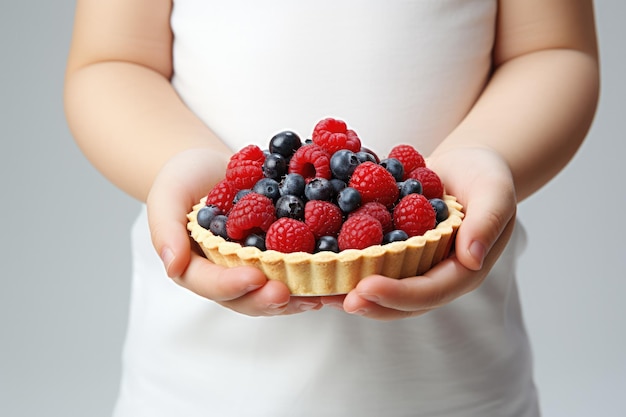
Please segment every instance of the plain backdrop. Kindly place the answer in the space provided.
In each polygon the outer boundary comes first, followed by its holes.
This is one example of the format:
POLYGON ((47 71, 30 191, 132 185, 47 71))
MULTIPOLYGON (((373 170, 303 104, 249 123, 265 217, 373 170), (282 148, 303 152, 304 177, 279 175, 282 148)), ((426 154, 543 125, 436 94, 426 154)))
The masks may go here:
MULTIPOLYGON (((130 262, 127 233, 140 205, 109 184, 84 160, 66 128, 62 107, 62 81, 75 3, 71 1, 24 0, 4 2, 0 16, 0 133, 1 137, 0 164, 1 195, 0 214, 1 263, 0 312, 0 417, 109 417, 118 386, 120 352, 124 336, 128 307, 130 262)), ((624 52, 626 3, 616 0, 596 1, 602 64, 603 88, 598 114, 588 138, 570 165, 541 191, 521 205, 519 213, 530 234, 530 246, 522 259, 519 279, 525 316, 535 354, 536 378, 545 417, 626 417, 626 223, 622 214, 626 203, 626 139, 625 134, 626 56, 624 52)))

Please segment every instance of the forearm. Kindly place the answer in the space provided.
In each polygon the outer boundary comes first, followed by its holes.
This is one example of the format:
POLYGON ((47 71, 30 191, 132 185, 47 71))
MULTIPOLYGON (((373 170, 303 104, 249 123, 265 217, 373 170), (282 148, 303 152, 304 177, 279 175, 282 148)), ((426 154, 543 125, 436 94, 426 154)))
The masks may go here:
POLYGON ((68 123, 78 145, 92 164, 117 186, 135 198, 144 202, 155 177, 166 161, 179 152, 192 148, 211 148, 216 152, 215 164, 207 168, 207 176, 212 169, 216 175, 224 172, 228 149, 181 101, 168 80, 162 74, 140 65, 121 61, 104 61, 68 71, 65 90, 65 104, 68 123))
POLYGON ((509 165, 513 176, 518 202, 534 193, 558 173, 571 159, 585 138, 594 116, 599 93, 599 71, 595 55, 567 49, 549 49, 534 52, 517 57, 499 66, 474 107, 464 120, 449 136, 433 154, 433 159, 446 150, 457 147, 487 147, 499 153, 509 165))

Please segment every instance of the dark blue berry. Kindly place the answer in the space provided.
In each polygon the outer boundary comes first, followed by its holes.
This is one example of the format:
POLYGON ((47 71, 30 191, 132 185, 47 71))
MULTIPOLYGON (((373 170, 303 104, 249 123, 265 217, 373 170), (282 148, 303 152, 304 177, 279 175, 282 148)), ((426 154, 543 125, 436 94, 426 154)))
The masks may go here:
POLYGON ((276 205, 275 213, 277 218, 286 217, 292 218, 298 220, 304 220, 304 211, 305 205, 303 201, 298 197, 293 195, 288 194, 283 196, 282 196, 277 200, 276 205))
POLYGON ((255 247, 261 250, 261 251, 265 251, 266 249, 265 238, 262 236, 255 234, 250 234, 245 240, 243 246, 248 246, 255 247))
POLYGON ((378 161, 376 157, 371 153, 370 152, 361 150, 355 154, 357 158, 361 163, 370 161, 368 162, 378 163, 378 161))
POLYGON ((269 198, 273 201, 276 201, 280 196, 280 187, 279 183, 275 180, 270 178, 264 178, 260 180, 253 186, 252 191, 256 193, 261 194, 269 198))
POLYGON ((362 158, 367 158, 367 160, 377 163, 379 163, 380 159, 376 153, 370 149, 366 147, 362 146, 360 150, 361 151, 356 154, 362 158), (364 154, 368 154, 369 155, 364 155, 364 154))
POLYGON ((404 167, 402 163, 398 159, 394 158, 388 158, 380 161, 380 165, 384 167, 388 172, 390 172, 396 181, 399 182, 403 181, 404 175, 404 167))
POLYGON ((210 224, 210 228, 209 229, 213 235, 222 237, 227 240, 229 239, 227 233, 226 228, 227 216, 222 214, 214 217, 210 224))
POLYGON ((262 167, 263 172, 265 177, 273 179, 278 181, 286 174, 287 170, 287 161, 282 155, 277 153, 274 153, 267 156, 266 157, 262 167))
POLYGON ((233 200, 233 204, 236 204, 239 200, 252 191, 251 189, 242 189, 237 192, 233 200))
POLYGON ((448 218, 449 214, 448 206, 443 200, 438 198, 433 199, 429 200, 436 214, 436 222, 437 224, 444 221, 448 218))
POLYGON ((331 200, 335 196, 333 188, 329 180, 319 177, 315 178, 305 185, 305 195, 308 200, 320 200, 327 201, 331 200))
POLYGON ((315 252, 327 251, 331 251, 337 253, 339 252, 338 242, 336 238, 332 236, 321 236, 317 241, 315 247, 315 252))
POLYGON ((335 152, 330 159, 330 168, 332 173, 335 178, 345 181, 348 181, 350 177, 358 165, 361 163, 354 152, 345 149, 335 152))
POLYGON ((331 185, 336 195, 345 188, 347 187, 347 186, 346 182, 336 178, 334 178, 330 180, 331 185))
POLYGON ((282 181, 280 185, 280 195, 293 195, 299 197, 303 197, 306 183, 304 177, 297 173, 290 173, 285 176, 282 181))
POLYGON ((355 189, 351 187, 345 187, 337 196, 337 204, 344 213, 348 213, 353 211, 358 208, 361 204, 362 198, 359 192, 355 189))
POLYGON ((404 197, 410 194, 422 194, 423 190, 421 182, 415 179, 410 178, 404 181, 400 186, 400 198, 404 197))
POLYGON ((383 236, 383 238, 382 245, 397 241, 403 241, 408 239, 408 234, 405 232, 401 230, 394 230, 390 232, 389 232, 383 236))
POLYGON ((272 137, 270 141, 269 146, 270 153, 277 153, 288 159, 301 147, 302 143, 300 137, 295 133, 291 131, 284 131, 279 133, 272 137))
POLYGON ((222 213, 220 209, 216 206, 212 205, 208 205, 203 207, 198 211, 197 216, 197 223, 202 227, 208 230, 210 228, 210 224, 214 217, 222 213))

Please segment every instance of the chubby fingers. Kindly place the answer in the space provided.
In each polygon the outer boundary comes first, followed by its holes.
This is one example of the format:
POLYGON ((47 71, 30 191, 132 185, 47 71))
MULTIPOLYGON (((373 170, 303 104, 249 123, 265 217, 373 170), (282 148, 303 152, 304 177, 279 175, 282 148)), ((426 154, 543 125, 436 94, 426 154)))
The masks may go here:
POLYGON ((345 298, 343 302, 343 307, 346 312, 380 320, 392 320, 419 315, 442 306, 475 289, 480 285, 501 254, 510 238, 515 224, 514 219, 511 219, 486 256, 481 269, 476 271, 464 266, 455 255, 440 263, 423 275, 398 280, 376 275, 364 278, 345 298))
POLYGON ((182 276, 172 278, 176 283, 189 290, 203 297, 214 301, 230 309, 249 316, 269 316, 298 313, 310 310, 316 310, 322 307, 319 297, 292 297, 286 285, 278 281, 268 280, 262 272, 256 268, 250 267, 242 267, 228 268, 217 265, 194 253, 188 267, 182 276))

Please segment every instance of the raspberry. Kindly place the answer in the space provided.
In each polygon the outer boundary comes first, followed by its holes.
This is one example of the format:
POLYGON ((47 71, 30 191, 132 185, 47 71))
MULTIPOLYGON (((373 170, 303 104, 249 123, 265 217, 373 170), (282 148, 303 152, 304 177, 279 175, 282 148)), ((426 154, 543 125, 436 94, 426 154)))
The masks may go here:
POLYGON ((318 239, 322 236, 332 236, 336 237, 341 227, 343 220, 342 213, 338 206, 327 201, 315 200, 311 200, 306 203, 305 208, 305 222, 313 233, 316 239, 318 239))
POLYGON ((355 153, 359 151, 361 147, 361 142, 356 133, 352 130, 347 128, 346 122, 331 118, 327 118, 318 122, 313 131, 312 136, 313 143, 322 147, 331 155, 337 151, 344 149, 348 149, 355 153))
POLYGON ((382 243, 383 233, 381 223, 372 216, 365 214, 350 216, 343 225, 340 231, 338 238, 339 249, 343 251, 347 249, 363 249, 370 246, 382 243))
POLYGON ((390 208, 397 201, 399 194, 398 187, 394 178, 385 168, 380 165, 368 161, 361 164, 356 168, 349 182, 348 186, 357 190, 361 195, 363 204, 373 201, 377 201, 390 208))
POLYGON ((291 158, 289 166, 289 173, 296 173, 301 175, 308 182, 315 178, 319 177, 327 179, 330 179, 332 175, 330 168, 330 156, 323 148, 314 144, 313 144, 300 147, 291 158))
POLYGON ((418 180, 422 185, 422 193, 427 199, 442 198, 443 196, 444 188, 440 177, 432 170, 426 167, 419 167, 410 172, 409 177, 418 180))
POLYGON ((236 188, 233 184, 225 179, 223 179, 215 185, 213 189, 208 193, 206 203, 208 205, 213 205, 219 208, 223 213, 227 213, 231 210, 235 196, 238 190, 236 188))
POLYGON ((262 166, 255 161, 243 160, 233 160, 229 163, 229 167, 226 172, 226 179, 232 183, 237 190, 250 189, 261 179, 264 177, 262 166))
POLYGON ((368 202, 360 207, 349 215, 349 217, 356 215, 361 215, 366 214, 372 216, 380 222, 383 229, 383 235, 393 230, 393 226, 392 217, 390 211, 386 207, 386 206, 378 202, 368 202))
POLYGON ((265 155, 263 151, 256 145, 247 145, 231 156, 230 161, 249 161, 257 163, 260 165, 262 165, 265 159, 265 155))
POLYGON ((394 158, 400 161, 404 167, 404 179, 409 178, 409 173, 415 169, 421 167, 425 166, 425 161, 423 157, 416 149, 409 145, 398 145, 391 149, 388 158, 394 158))
POLYGON ((288 217, 284 217, 279 219, 271 225, 267 231, 266 238, 266 247, 270 250, 274 250, 285 253, 304 252, 313 253, 315 246, 315 237, 307 225, 300 221, 288 217))
POLYGON ((234 240, 240 240, 245 239, 248 235, 259 231, 266 232, 270 226, 275 220, 275 210, 272 200, 267 197, 254 192, 250 192, 240 199, 232 208, 229 214, 226 226, 227 233, 230 238, 234 240))
POLYGON ((436 215, 434 210, 428 199, 424 196, 419 194, 410 194, 401 199, 394 209, 393 214, 393 220, 395 228, 406 232, 409 237, 417 236, 421 236, 427 231, 434 228, 436 223, 436 215))

